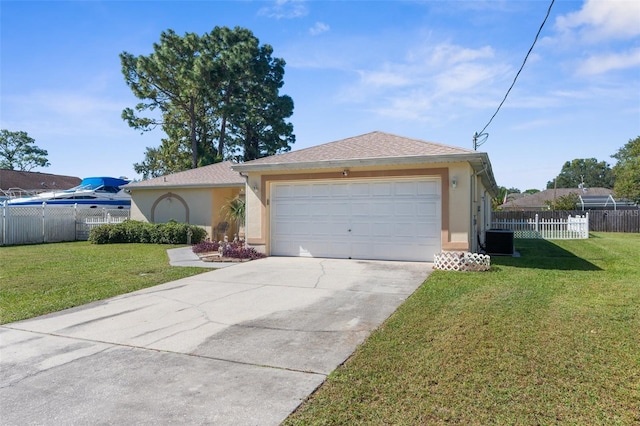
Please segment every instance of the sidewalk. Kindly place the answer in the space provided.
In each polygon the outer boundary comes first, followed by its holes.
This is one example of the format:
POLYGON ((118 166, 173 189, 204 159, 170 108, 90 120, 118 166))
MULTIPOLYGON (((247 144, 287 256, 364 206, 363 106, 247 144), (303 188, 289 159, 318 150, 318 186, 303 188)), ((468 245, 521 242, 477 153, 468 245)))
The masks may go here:
POLYGON ((185 247, 170 249, 167 250, 170 266, 199 267, 215 269, 223 268, 238 264, 235 262, 207 262, 203 261, 192 251, 192 247, 185 247))

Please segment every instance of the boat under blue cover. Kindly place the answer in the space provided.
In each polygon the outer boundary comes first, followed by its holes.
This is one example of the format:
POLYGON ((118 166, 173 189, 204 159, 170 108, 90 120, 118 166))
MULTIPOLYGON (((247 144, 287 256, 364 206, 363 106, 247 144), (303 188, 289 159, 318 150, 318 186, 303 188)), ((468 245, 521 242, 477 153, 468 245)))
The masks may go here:
POLYGON ((17 206, 41 205, 45 202, 47 205, 74 206, 85 208, 115 208, 117 209, 130 208, 131 204, 131 196, 121 188, 131 182, 127 179, 108 177, 90 177, 82 180, 78 186, 67 190, 53 191, 44 192, 28 197, 22 197, 8 200, 6 205, 17 206))

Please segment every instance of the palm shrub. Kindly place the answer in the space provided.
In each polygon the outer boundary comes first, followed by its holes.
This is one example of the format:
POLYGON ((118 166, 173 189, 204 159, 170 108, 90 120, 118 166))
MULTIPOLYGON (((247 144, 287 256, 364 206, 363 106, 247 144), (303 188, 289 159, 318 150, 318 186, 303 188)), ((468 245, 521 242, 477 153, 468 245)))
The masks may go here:
POLYGON ((239 195, 231 199, 227 199, 227 203, 221 207, 221 213, 224 215, 225 219, 234 224, 238 230, 243 227, 244 227, 245 223, 246 203, 244 198, 239 195))

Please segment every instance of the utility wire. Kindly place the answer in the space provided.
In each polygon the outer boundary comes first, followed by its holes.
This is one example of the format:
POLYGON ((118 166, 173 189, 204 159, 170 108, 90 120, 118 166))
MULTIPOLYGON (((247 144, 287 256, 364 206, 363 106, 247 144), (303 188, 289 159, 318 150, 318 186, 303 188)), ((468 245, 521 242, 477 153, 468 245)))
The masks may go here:
POLYGON ((545 18, 540 26, 532 44, 526 55, 522 64, 520 68, 516 74, 514 79, 497 109, 488 122, 480 132, 476 132, 473 137, 474 145, 474 151, 479 146, 486 141, 488 134, 483 133, 491 123, 498 113, 505 102, 510 92, 514 86, 529 57, 550 14, 553 5, 556 0, 552 0, 548 8, 545 18), (477 140, 481 138, 483 138, 480 143, 477 140))

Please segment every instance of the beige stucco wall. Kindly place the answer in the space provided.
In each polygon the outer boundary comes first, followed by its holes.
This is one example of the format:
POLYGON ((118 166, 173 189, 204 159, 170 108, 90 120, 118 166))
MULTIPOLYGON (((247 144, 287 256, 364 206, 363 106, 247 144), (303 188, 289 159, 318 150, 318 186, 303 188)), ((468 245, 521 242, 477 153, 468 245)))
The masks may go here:
POLYGON ((466 162, 458 163, 438 163, 395 166, 391 165, 375 167, 350 168, 347 177, 342 176, 343 169, 319 169, 288 171, 280 171, 276 173, 249 173, 246 192, 247 210, 247 241, 257 249, 269 254, 269 235, 270 211, 269 207, 270 187, 272 182, 299 181, 314 179, 354 179, 420 175, 429 175, 431 170, 434 176, 440 177, 442 185, 442 238, 441 245, 444 250, 472 250, 476 237, 473 214, 477 208, 476 202, 481 199, 485 190, 479 178, 475 176, 472 167, 466 162), (456 178, 456 189, 452 187, 453 176, 456 178))
MULTIPOLYGON (((263 221, 267 221, 262 212, 266 204, 261 195, 263 190, 261 180, 262 174, 250 174, 248 178, 245 193, 247 222, 246 223, 246 237, 247 241, 251 240, 256 241, 267 231, 263 229, 263 221)), ((265 245, 258 243, 254 244, 257 250, 265 252, 265 245)))
MULTIPOLYGON (((131 193, 132 197, 131 214, 131 219, 157 223, 165 223, 172 219, 182 223, 184 222, 203 227, 207 231, 209 238, 214 239, 214 227, 223 220, 221 209, 224 203, 238 194, 242 188, 236 187, 223 187, 221 188, 173 188, 151 189, 133 189, 131 193)), ((232 237, 236 229, 230 229, 227 234, 232 237)))
POLYGON ((470 192, 471 188, 470 181, 470 176, 472 169, 468 163, 453 163, 448 165, 449 169, 449 183, 447 187, 449 191, 449 219, 450 241, 457 244, 461 247, 469 243, 469 226, 470 222, 469 218, 470 208, 470 192), (453 188, 453 182, 454 178, 456 182, 456 188, 453 188))

